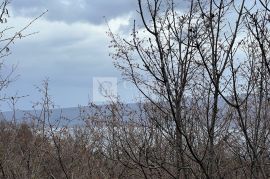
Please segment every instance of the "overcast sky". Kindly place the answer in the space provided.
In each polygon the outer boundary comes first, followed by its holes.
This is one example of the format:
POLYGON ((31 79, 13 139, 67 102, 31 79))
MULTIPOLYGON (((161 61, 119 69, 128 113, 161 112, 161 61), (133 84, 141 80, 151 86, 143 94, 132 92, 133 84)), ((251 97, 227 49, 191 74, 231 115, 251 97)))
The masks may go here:
MULTIPOLYGON (((56 104, 62 107, 69 107, 87 104, 89 100, 93 100, 93 79, 100 77, 114 77, 118 78, 118 91, 125 99, 132 98, 129 92, 130 86, 121 81, 119 72, 113 67, 112 60, 109 56, 109 39, 106 34, 107 28, 104 17, 108 20, 109 24, 113 31, 121 33, 125 33, 133 19, 137 7, 135 0, 115 0, 111 1, 105 0, 13 0, 9 7, 11 16, 8 23, 9 26, 14 26, 18 30, 46 10, 49 10, 45 15, 34 23, 28 30, 28 32, 34 32, 39 31, 39 33, 16 42, 11 48, 12 54, 6 60, 7 69, 13 64, 18 65, 14 75, 19 75, 16 81, 12 83, 6 92, 9 96, 17 94, 18 96, 31 95, 20 100, 18 104, 18 108, 23 109, 31 109, 32 103, 38 101, 40 96, 35 87, 40 85, 44 79, 49 78, 50 82, 50 92, 56 104)), ((7 106, 2 105, 2 110, 8 110, 7 106)))

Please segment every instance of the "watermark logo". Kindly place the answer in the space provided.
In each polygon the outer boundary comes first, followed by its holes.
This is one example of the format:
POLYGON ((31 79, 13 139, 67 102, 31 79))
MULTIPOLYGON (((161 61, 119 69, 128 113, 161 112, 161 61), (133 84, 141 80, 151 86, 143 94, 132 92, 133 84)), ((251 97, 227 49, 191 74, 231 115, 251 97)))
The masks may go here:
POLYGON ((94 77, 93 80, 93 101, 96 102, 107 102, 105 101, 116 99, 117 95, 117 78, 115 77, 94 77))

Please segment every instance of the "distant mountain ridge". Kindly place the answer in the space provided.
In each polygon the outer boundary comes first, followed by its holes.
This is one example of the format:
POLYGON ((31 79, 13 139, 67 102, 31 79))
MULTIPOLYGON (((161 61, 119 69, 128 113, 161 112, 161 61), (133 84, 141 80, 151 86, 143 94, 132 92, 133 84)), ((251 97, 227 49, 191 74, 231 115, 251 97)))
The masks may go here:
MULTIPOLYGON (((59 118, 66 119, 69 121, 73 124, 77 124, 81 122, 80 120, 88 114, 90 115, 95 113, 95 108, 92 108, 88 106, 79 106, 81 107, 77 107, 59 108, 51 109, 50 118, 51 121, 55 121, 61 119, 59 118)), ((37 118, 43 118, 43 114, 41 109, 37 110, 16 110, 15 113, 15 118, 17 122, 28 122, 32 119, 37 118)), ((8 121, 12 121, 14 116, 13 117, 14 113, 13 111, 9 111, 5 112, 1 112, 0 119, 8 121)), ((138 104, 139 103, 127 103, 129 104, 126 104, 130 110, 131 109, 135 111, 139 111, 138 104)), ((98 105, 98 108, 107 113, 107 114, 111 112, 108 108, 107 109, 108 105, 98 105)))
MULTIPOLYGON (((69 108, 63 108, 51 109, 50 118, 52 121, 59 119, 60 117, 62 118, 66 118, 70 120, 78 120, 80 116, 80 109, 82 108, 76 107, 71 107, 69 108)), ((20 122, 27 121, 32 117, 34 118, 35 117, 37 118, 42 115, 42 110, 16 110, 15 113, 15 117, 16 121, 20 122)), ((6 112, 2 112, 0 117, 5 120, 8 121, 9 121, 13 120, 14 114, 14 112, 12 111, 8 111, 6 112)), ((81 107, 84 108, 86 107, 81 107)))

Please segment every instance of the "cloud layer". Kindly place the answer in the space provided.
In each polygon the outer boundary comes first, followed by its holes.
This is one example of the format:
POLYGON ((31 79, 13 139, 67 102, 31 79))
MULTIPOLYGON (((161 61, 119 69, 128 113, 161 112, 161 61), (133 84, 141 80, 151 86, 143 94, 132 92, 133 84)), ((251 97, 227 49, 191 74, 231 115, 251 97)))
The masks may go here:
POLYGON ((54 21, 63 21, 69 23, 77 22, 80 21, 84 21, 97 24, 103 23, 104 21, 103 17, 110 19, 118 17, 127 14, 131 11, 135 11, 137 5, 136 0, 110 0, 112 1, 104 0, 16 0, 12 2, 12 7, 14 11, 16 16, 21 16, 32 17, 47 9, 51 12, 45 17, 49 20, 54 21))
MULTIPOLYGON (((113 66, 112 60, 109 56, 109 37, 105 34, 108 29, 102 17, 105 15, 112 30, 116 32, 124 33, 123 29, 125 30, 129 25, 134 4, 132 0, 116 0, 111 3, 104 0, 98 1, 92 1, 76 0, 78 1, 64 0, 59 1, 51 0, 14 0, 11 5, 11 18, 9 19, 8 26, 15 26, 14 33, 46 9, 50 10, 47 14, 33 24, 27 31, 32 32, 39 31, 39 33, 16 42, 11 48, 12 54, 7 59, 7 65, 18 64, 16 74, 20 74, 20 78, 9 87, 6 93, 11 96, 17 93, 20 95, 31 95, 18 103, 19 108, 28 109, 33 105, 29 101, 38 101, 38 92, 33 85, 40 85, 43 80, 48 77, 50 80, 50 90, 55 102, 63 107, 75 106, 79 104, 84 105, 91 99, 92 79, 95 77, 118 77, 120 80, 120 74, 113 66)), ((121 93, 128 94, 125 88, 120 89, 121 93)), ((7 107, 2 106, 2 110, 7 110, 7 107)))

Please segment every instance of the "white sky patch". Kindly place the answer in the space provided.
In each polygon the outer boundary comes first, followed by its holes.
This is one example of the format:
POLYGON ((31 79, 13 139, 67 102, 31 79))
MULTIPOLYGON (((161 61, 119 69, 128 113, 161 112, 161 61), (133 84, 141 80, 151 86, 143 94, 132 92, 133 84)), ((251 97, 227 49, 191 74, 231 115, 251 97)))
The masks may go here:
MULTIPOLYGON (((72 6, 72 2, 74 5, 74 0, 60 0, 60 3, 66 6, 72 6)), ((85 9, 86 5, 85 3, 87 3, 83 0, 76 0, 76 5, 81 8, 84 9, 85 9)))
POLYGON ((132 16, 131 12, 130 14, 129 14, 125 16, 118 17, 114 19, 109 20, 108 24, 112 32, 114 32, 118 33, 120 31, 121 27, 125 26, 129 26, 130 24, 130 20, 132 16))
POLYGON ((68 0, 60 0, 60 4, 61 3, 66 6, 70 6, 71 4, 72 3, 68 0))

